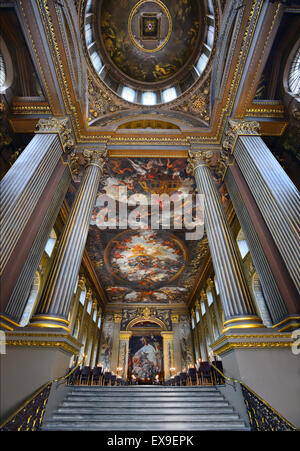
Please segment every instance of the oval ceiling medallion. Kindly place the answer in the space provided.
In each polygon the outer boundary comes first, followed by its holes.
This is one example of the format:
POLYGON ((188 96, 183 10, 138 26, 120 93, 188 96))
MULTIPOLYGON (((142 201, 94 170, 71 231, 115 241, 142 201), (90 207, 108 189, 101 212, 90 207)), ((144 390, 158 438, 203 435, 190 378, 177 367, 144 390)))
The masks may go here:
POLYGON ((128 22, 128 29, 130 37, 134 45, 140 50, 147 53, 153 53, 162 49, 168 43, 172 30, 172 20, 168 9, 160 0, 140 0, 133 8, 131 11, 128 22))

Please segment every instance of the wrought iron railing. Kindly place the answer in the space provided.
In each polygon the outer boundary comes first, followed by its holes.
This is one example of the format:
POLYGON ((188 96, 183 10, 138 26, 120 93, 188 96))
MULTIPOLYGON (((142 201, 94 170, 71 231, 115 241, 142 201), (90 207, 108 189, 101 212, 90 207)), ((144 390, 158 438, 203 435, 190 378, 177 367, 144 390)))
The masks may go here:
POLYGON ((6 419, 0 426, 0 431, 39 431, 41 427, 52 384, 69 378, 72 373, 77 369, 81 362, 79 362, 76 367, 75 367, 70 371, 66 375, 48 382, 45 384, 36 392, 15 412, 6 419))
POLYGON ((229 381, 233 383, 234 389, 237 383, 240 385, 247 411, 248 414, 250 427, 252 431, 295 431, 298 429, 281 415, 256 393, 241 381, 227 376, 223 373, 210 361, 210 363, 214 369, 222 375, 227 382, 229 381))

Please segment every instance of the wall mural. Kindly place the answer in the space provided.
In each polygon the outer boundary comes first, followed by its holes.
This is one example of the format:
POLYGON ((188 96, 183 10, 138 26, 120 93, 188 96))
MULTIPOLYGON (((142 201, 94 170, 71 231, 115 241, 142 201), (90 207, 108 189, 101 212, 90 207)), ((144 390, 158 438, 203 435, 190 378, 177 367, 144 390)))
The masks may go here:
POLYGON ((101 341, 99 360, 101 364, 104 369, 106 368, 110 369, 111 357, 113 341, 114 318, 112 314, 106 314, 104 317, 103 324, 102 328, 101 341))
POLYGON ((143 82, 155 82, 165 80, 180 70, 188 60, 196 45, 199 32, 199 17, 198 2, 190 0, 164 0, 162 9, 156 1, 140 1, 136 9, 137 2, 130 0, 120 0, 116 2, 109 0, 103 0, 99 19, 102 40, 108 56, 119 69, 131 78, 143 82), (145 53, 150 44, 151 50, 151 37, 158 43, 154 46, 155 52, 145 53), (160 42, 166 42, 162 47, 160 42), (136 13, 132 16, 133 9, 136 13), (177 30, 172 32, 168 34, 172 30, 177 30))
POLYGON ((131 336, 129 344, 129 359, 128 364, 129 374, 132 374, 136 377, 142 379, 148 378, 153 379, 163 369, 163 353, 162 336, 147 335, 149 336, 131 336))
POLYGON ((166 194, 179 202, 184 195, 191 194, 185 205, 186 211, 195 212, 195 183, 193 178, 185 173, 186 160, 165 158, 110 158, 105 173, 100 182, 97 199, 92 214, 87 242, 87 250, 96 273, 107 294, 108 300, 115 303, 142 304, 148 303, 155 304, 181 303, 186 302, 207 251, 207 242, 206 237, 196 241, 187 241, 185 235, 187 223, 172 209, 169 217, 163 213, 159 204, 160 213, 158 229, 151 228, 151 205, 147 202, 153 194, 166 194), (136 210, 137 204, 146 226, 140 230, 120 228, 121 212, 126 208, 129 216, 136 210), (109 200, 115 201, 116 208, 115 223, 108 222, 108 205, 103 203, 103 194, 109 200), (135 204, 131 204, 130 199, 131 194, 144 196, 135 204), (126 196, 120 195, 125 188, 126 196), (181 229, 177 227, 181 223, 181 229))
POLYGON ((182 364, 182 368, 188 369, 189 365, 193 365, 194 361, 193 352, 192 340, 191 327, 190 320, 188 315, 180 315, 179 320, 180 345, 181 351, 182 364))

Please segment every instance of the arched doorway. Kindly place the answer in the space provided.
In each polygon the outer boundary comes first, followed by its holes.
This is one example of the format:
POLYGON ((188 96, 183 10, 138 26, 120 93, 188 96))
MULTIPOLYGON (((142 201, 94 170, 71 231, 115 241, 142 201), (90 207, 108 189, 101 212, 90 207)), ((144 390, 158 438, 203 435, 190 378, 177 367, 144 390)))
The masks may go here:
POLYGON ((128 380, 133 383, 142 384, 150 384, 162 382, 168 372, 173 360, 173 343, 169 340, 167 349, 166 345, 165 334, 172 335, 172 333, 167 332, 167 327, 160 319, 156 318, 137 317, 130 322, 127 326, 127 337, 128 341, 127 352, 123 352, 123 358, 124 364, 127 369, 128 380))

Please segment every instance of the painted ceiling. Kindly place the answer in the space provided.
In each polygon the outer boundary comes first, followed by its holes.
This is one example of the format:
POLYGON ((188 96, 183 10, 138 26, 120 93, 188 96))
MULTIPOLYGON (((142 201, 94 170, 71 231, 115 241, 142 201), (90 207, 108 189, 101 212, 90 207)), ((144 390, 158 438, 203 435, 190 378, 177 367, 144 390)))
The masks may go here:
POLYGON ((116 2, 109 0, 103 0, 100 10, 99 19, 100 33, 106 54, 112 64, 132 80, 147 83, 154 83, 164 81, 174 76, 186 65, 191 58, 199 40, 201 27, 199 27, 199 9, 198 2, 190 0, 165 0, 165 2, 144 0, 138 2, 131 0, 120 0, 116 2))
POLYGON ((100 181, 96 203, 92 214, 86 248, 98 278, 106 293, 109 302, 127 304, 164 304, 174 303, 179 304, 187 302, 203 260, 207 252, 207 241, 205 236, 196 240, 188 240, 186 233, 188 225, 177 213, 176 209, 162 211, 161 198, 155 196, 165 194, 180 202, 185 194, 185 210, 194 215, 196 206, 194 178, 185 173, 186 159, 152 158, 110 158, 104 175, 100 181), (116 207, 114 221, 108 214, 111 200, 116 207), (152 223, 153 213, 152 207, 158 199, 155 212, 159 211, 158 221, 152 223), (125 210, 127 214, 128 225, 122 223, 125 210))

